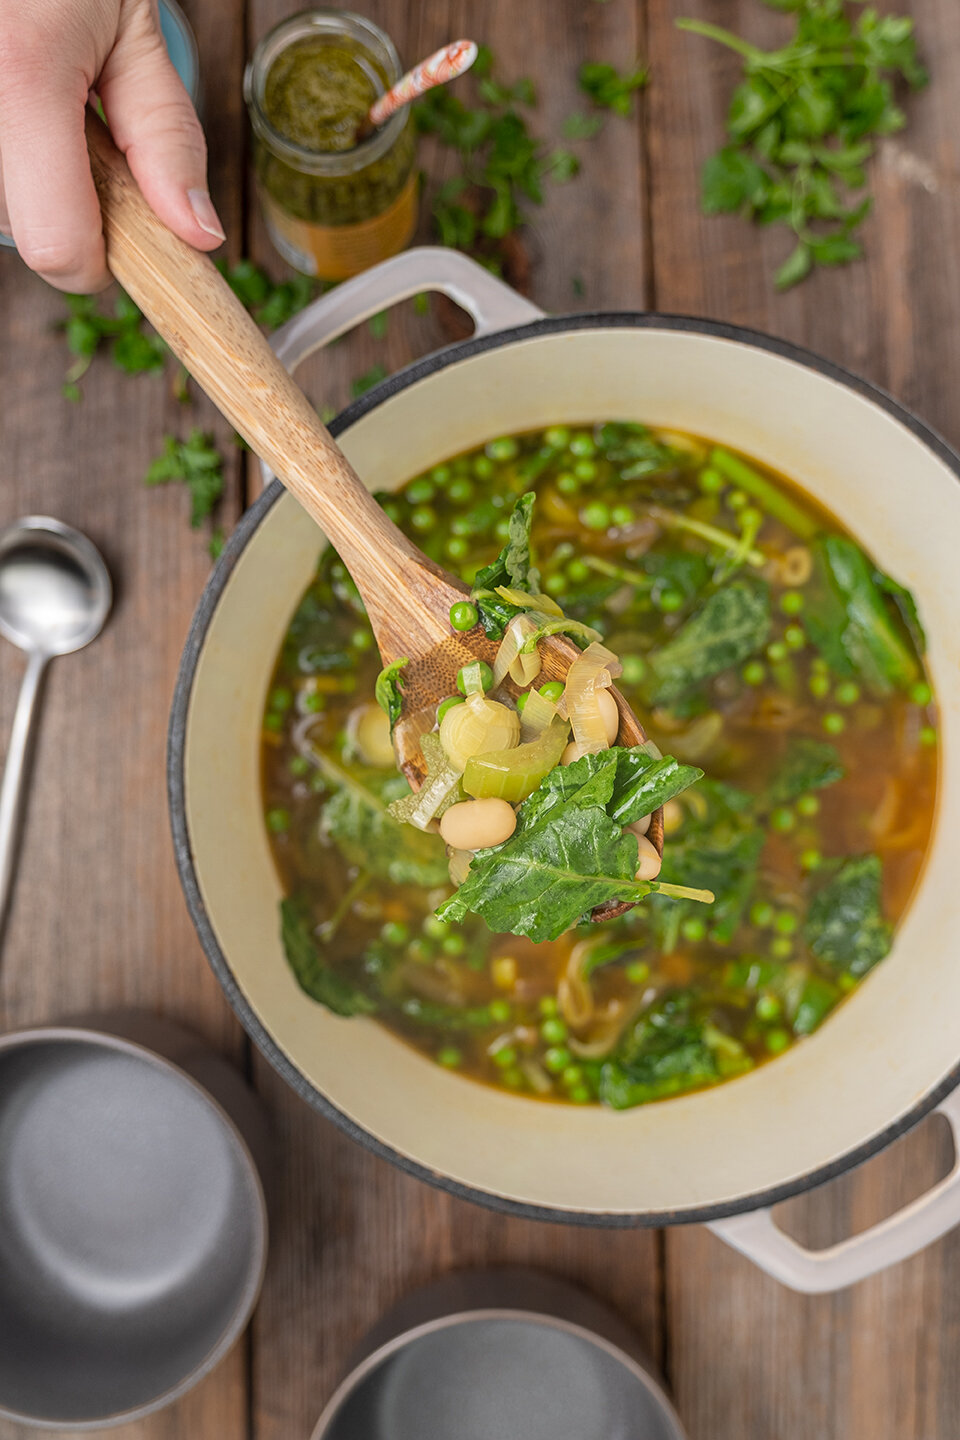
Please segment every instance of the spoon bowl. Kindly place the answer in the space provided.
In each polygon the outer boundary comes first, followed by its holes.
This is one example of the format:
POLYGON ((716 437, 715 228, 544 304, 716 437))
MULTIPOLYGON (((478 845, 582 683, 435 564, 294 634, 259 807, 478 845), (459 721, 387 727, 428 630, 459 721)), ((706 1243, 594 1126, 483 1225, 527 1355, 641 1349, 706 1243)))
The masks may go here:
POLYGON ((0 633, 13 644, 28 652, 38 651, 49 657, 75 652, 90 643, 100 632, 109 612, 113 592, 109 575, 100 553, 84 535, 59 521, 46 517, 25 517, 0 534, 0 633))

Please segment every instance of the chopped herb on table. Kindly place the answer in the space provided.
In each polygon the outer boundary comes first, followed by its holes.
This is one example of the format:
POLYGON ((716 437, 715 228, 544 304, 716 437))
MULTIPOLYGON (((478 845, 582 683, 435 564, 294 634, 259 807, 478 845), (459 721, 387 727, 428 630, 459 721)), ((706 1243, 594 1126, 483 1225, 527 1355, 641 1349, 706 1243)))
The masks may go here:
POLYGON ((863 254, 857 231, 871 208, 871 197, 850 195, 864 190, 876 140, 902 129, 907 119, 895 96, 894 83, 899 78, 916 91, 928 82, 917 56, 911 18, 878 14, 874 8, 853 8, 860 0, 766 0, 767 4, 793 16, 794 32, 779 49, 764 51, 741 36, 700 19, 678 19, 679 29, 719 42, 742 57, 745 75, 733 95, 727 119, 728 144, 705 162, 702 174, 702 203, 705 213, 739 213, 762 225, 781 224, 794 233, 795 246, 776 274, 777 288, 785 289, 800 282, 817 266, 845 264, 863 254))
POLYGON ((190 522, 192 528, 198 528, 213 512, 223 493, 223 458, 210 434, 195 428, 184 442, 171 435, 165 436, 163 453, 151 463, 144 477, 144 484, 151 487, 171 483, 182 483, 188 491, 191 503, 190 522))

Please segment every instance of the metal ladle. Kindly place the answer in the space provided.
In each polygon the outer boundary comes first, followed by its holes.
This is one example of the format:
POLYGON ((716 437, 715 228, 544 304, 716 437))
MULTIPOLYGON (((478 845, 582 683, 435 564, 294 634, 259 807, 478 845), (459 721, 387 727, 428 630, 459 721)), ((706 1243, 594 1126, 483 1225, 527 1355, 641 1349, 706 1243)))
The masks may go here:
POLYGON ((50 517, 25 517, 0 532, 0 634, 27 653, 28 660, 15 713, 0 792, 0 938, 6 920, 17 855, 30 762, 44 674, 50 659, 82 649, 98 635, 109 613, 112 596, 111 577, 99 552, 85 535, 50 517))

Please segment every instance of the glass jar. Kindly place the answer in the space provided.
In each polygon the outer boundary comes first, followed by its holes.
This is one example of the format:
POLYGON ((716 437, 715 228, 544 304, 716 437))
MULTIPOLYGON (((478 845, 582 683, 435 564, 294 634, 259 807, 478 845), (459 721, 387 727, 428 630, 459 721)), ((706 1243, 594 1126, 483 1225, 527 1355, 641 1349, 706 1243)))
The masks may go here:
POLYGON ((259 43, 244 77, 244 91, 255 139, 255 169, 265 221, 273 243, 285 260, 298 270, 330 281, 347 278, 406 247, 416 227, 418 179, 415 168, 415 134, 409 106, 402 108, 368 138, 357 143, 356 131, 371 103, 393 85, 401 74, 399 56, 390 38, 369 20, 346 12, 313 9, 278 24, 259 43))

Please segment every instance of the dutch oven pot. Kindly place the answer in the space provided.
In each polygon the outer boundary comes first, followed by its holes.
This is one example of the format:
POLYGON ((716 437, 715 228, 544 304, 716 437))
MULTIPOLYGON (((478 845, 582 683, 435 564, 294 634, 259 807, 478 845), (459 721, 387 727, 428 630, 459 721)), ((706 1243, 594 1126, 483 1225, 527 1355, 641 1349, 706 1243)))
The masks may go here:
POLYGON ((835 1289, 914 1252, 960 1222, 960 1169, 898 1216, 828 1252, 806 1253, 773 1225, 768 1207, 864 1161, 937 1106, 960 1131, 960 967, 955 960, 958 907, 954 837, 960 830, 960 675, 954 638, 960 603, 958 456, 887 395, 814 355, 765 335, 694 318, 627 313, 546 317, 462 255, 426 248, 400 256, 340 287, 293 319, 276 337, 277 351, 291 369, 319 346, 390 305, 421 291, 442 291, 473 316, 475 335, 404 369, 353 404, 332 426, 351 462, 374 490, 391 490, 425 468, 500 434, 605 419, 643 420, 711 436, 794 476, 858 535, 886 569, 915 590, 928 633, 930 665, 942 705, 943 779, 931 853, 891 954, 821 1030, 766 1067, 710 1090, 621 1113, 548 1105, 491 1089, 439 1068, 370 1019, 337 1019, 300 992, 281 951, 276 910, 281 894, 261 814, 258 747, 261 717, 277 646, 316 565, 321 533, 275 481, 244 516, 203 595, 183 658, 172 718, 169 780, 177 857, 190 908, 211 963, 248 1032, 297 1092, 354 1137, 422 1179, 513 1214, 598 1225, 705 1223, 783 1282, 808 1291, 835 1289))

